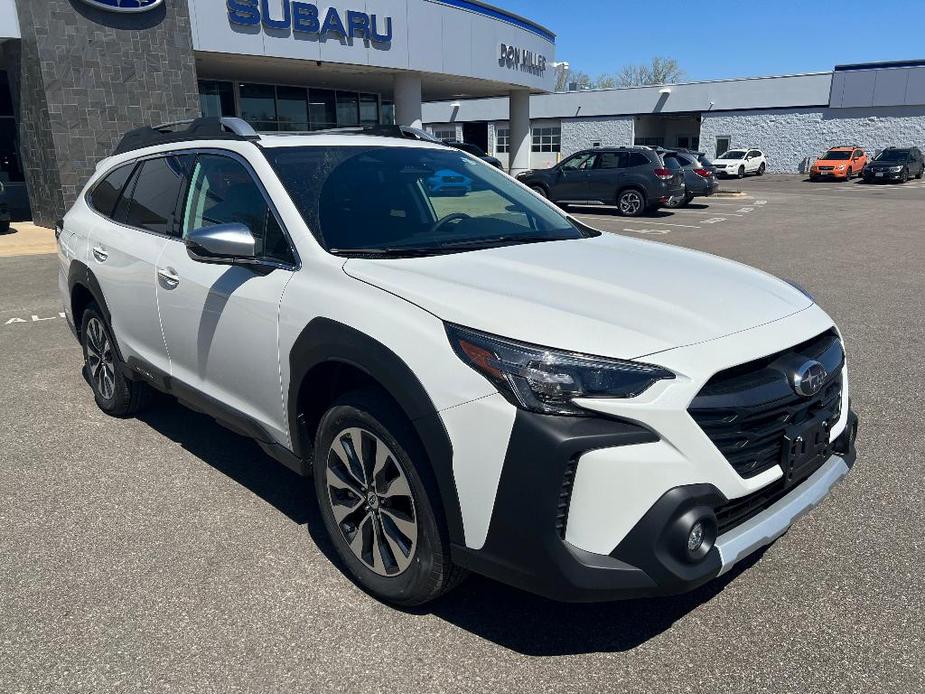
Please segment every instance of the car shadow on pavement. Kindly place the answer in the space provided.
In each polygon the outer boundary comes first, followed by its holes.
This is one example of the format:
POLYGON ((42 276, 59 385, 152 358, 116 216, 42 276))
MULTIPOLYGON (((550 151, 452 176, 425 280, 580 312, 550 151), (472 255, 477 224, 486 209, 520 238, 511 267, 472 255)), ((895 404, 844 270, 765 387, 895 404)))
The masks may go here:
MULTIPOLYGON (((689 593, 669 597, 589 604, 559 603, 474 575, 441 599, 422 607, 404 610, 410 614, 431 615, 505 648, 531 657, 631 650, 667 630, 677 621, 721 592, 725 586, 756 562, 764 550, 759 550, 724 575, 689 593)), ((167 396, 158 395, 153 403, 139 415, 138 419, 178 444, 204 462, 254 493, 296 524, 304 525, 320 552, 351 580, 326 533, 315 501, 310 478, 303 478, 263 452, 255 442, 228 430, 208 416, 189 409, 167 396)))
POLYGON ((664 632, 680 619, 721 592, 727 585, 759 559, 764 550, 760 550, 741 562, 726 574, 689 593, 666 597, 599 603, 561 603, 530 594, 478 576, 471 576, 458 588, 437 602, 422 609, 456 626, 513 651, 530 656, 555 656, 631 650, 664 632))

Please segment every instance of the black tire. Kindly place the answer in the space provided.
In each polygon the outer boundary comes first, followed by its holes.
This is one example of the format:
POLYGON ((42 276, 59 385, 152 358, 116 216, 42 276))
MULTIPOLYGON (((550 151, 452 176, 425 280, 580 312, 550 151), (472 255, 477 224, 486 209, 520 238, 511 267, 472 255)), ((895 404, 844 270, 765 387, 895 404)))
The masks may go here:
POLYGON ((141 382, 129 380, 124 374, 124 365, 116 348, 111 329, 96 303, 92 303, 87 306, 82 315, 80 332, 84 358, 84 374, 93 392, 95 401, 100 409, 108 415, 116 417, 127 417, 133 415, 145 407, 150 401, 151 391, 147 385, 141 382))
POLYGON ((852 168, 849 167, 846 174, 846 181, 849 182, 851 181, 854 175, 853 172, 852 168))
POLYGON ((350 577, 363 589, 380 600, 404 607, 417 606, 436 599, 460 583, 467 573, 451 563, 449 538, 443 518, 438 489, 426 462, 426 456, 411 426, 396 410, 396 405, 384 396, 373 392, 355 391, 339 397, 321 419, 315 439, 313 474, 315 491, 325 529, 350 577), (343 434, 341 451, 354 450, 352 432, 359 432, 361 454, 357 459, 358 467, 346 468, 334 449, 335 438, 343 434), (387 446, 389 455, 377 476, 358 459, 376 457, 367 446, 387 446), (338 508, 357 505, 338 522, 334 514, 334 494, 339 500, 338 508), (401 479, 411 494, 386 494, 401 479), (393 513, 400 515, 405 528, 413 527, 414 539, 395 523, 393 513), (355 554, 347 538, 352 531, 351 541, 358 545, 359 554, 355 554), (408 548, 407 557, 396 554, 395 549, 408 548), (395 476, 383 482, 387 471, 395 476), (362 483, 354 472, 365 477, 362 483))
POLYGON ((899 181, 900 184, 905 184, 908 180, 908 170, 904 168, 901 173, 901 175, 899 181))
POLYGON ((641 216, 646 210, 648 206, 644 194, 639 189, 633 188, 628 188, 619 192, 616 197, 616 205, 619 216, 636 217, 641 216))
POLYGON ((10 227, 10 221, 0 221, 0 233, 5 233, 9 231, 10 227))
POLYGON ((737 172, 737 178, 741 179, 745 177, 745 169, 744 165, 740 165, 740 166, 737 172))
POLYGON ((544 198, 548 198, 548 195, 546 191, 543 187, 538 185, 530 186, 530 188, 537 194, 544 198))
POLYGON ((759 167, 757 171, 757 175, 762 177, 765 173, 766 169, 766 163, 762 162, 759 167))
POLYGON ((925 174, 925 167, 923 167, 915 176, 916 179, 921 179, 923 178, 923 174, 925 174))

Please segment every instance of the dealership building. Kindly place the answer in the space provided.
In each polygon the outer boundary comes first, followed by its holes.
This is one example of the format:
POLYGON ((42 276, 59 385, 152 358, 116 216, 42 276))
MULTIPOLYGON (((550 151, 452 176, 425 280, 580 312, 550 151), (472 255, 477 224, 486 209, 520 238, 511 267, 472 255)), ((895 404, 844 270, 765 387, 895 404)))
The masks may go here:
MULTIPOLYGON (((598 146, 643 145, 698 149, 713 157, 731 148, 759 148, 767 154, 769 172, 804 172, 813 159, 833 145, 858 145, 873 153, 888 146, 915 145, 925 149, 925 60, 836 66, 831 72, 781 76, 696 82, 650 87, 579 91, 531 96, 531 168, 547 167, 573 152, 598 146)), ((439 136, 461 138, 484 127, 488 128, 488 149, 509 166, 510 130, 506 101, 497 99, 448 100, 424 105, 424 118, 428 128, 439 136)))
POLYGON ((49 226, 65 212, 101 158, 109 154, 122 135, 132 128, 180 121, 200 115, 239 115, 260 130, 299 131, 374 124, 422 125, 422 101, 490 97, 503 100, 510 133, 510 161, 527 168, 530 148, 530 95, 547 92, 554 86, 555 34, 539 24, 477 0, 344 0, 335 5, 289 0, 0 0, 0 177, 16 216, 49 226))
POLYGON ((0 180, 15 217, 51 226, 74 199, 97 164, 129 129, 186 120, 200 115, 240 116, 262 131, 296 131, 383 124, 422 125, 438 136, 474 143, 498 157, 511 172, 551 165, 576 150, 598 146, 642 144, 699 148, 712 156, 731 147, 757 147, 767 152, 770 172, 798 171, 828 146, 849 144, 877 150, 889 145, 925 145, 925 61, 838 66, 832 72, 619 89, 554 93, 556 36, 540 24, 478 0, 343 0, 336 5, 290 0, 0 0, 0 180))

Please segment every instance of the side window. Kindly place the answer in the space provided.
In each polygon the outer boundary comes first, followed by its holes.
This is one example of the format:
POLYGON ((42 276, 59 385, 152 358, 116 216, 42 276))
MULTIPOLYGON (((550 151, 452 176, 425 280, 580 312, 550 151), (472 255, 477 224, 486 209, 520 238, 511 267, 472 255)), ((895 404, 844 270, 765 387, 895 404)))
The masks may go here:
POLYGON ((192 172, 183 215, 182 235, 185 239, 191 230, 221 224, 236 223, 245 224, 256 238, 256 256, 288 263, 294 262, 288 241, 257 184, 242 164, 227 156, 204 154, 197 159, 192 172))
POLYGON ((594 153, 584 152, 566 160, 561 164, 561 168, 567 170, 576 170, 589 168, 592 163, 592 159, 597 155, 594 153))
POLYGON ((624 154, 620 152, 601 152, 598 156, 596 168, 601 169, 614 169, 621 168, 624 164, 624 154))
POLYGON ((117 201, 135 166, 135 161, 114 170, 96 184, 90 196, 91 206, 100 213, 108 217, 112 215, 117 201))
POLYGON ((641 166, 646 165, 651 165, 652 163, 644 154, 637 152, 633 152, 629 154, 626 166, 631 167, 641 166))
POLYGON ((757 157, 762 156, 760 152, 756 150, 751 150, 747 153, 749 157, 757 157))
MULTIPOLYGON (((125 216, 125 223, 148 231, 164 234, 172 233, 174 228, 174 217, 181 188, 186 173, 184 167, 190 157, 167 156, 143 160, 136 176, 125 216)), ((121 199, 116 212, 122 211, 121 199)))

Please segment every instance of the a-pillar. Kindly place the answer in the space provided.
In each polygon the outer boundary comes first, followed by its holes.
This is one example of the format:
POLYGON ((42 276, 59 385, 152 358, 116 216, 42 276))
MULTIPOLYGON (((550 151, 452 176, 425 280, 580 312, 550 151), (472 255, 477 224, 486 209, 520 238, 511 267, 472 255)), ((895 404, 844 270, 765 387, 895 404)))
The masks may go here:
POLYGON ((401 126, 422 127, 422 91, 421 76, 416 73, 398 73, 394 79, 394 89, 393 93, 396 123, 401 126))
POLYGON ((531 137, 530 132, 530 93, 526 90, 511 90, 509 100, 509 129, 510 137, 509 172, 514 175, 530 168, 531 137))

